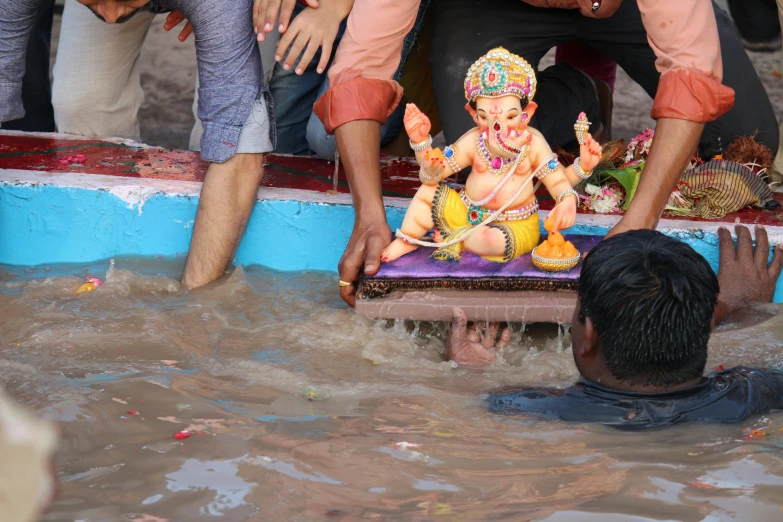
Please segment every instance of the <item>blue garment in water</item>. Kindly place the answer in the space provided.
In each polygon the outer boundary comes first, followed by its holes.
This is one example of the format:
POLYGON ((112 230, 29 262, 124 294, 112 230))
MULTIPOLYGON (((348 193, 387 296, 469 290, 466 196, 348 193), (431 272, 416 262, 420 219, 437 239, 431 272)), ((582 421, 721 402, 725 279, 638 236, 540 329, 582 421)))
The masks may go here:
POLYGON ((572 422, 593 422, 627 430, 633 430, 666 426, 681 422, 736 423, 756 414, 783 409, 783 373, 772 370, 762 370, 743 367, 736 367, 703 378, 702 382, 692 387, 667 393, 648 393, 626 392, 608 389, 587 381, 581 381, 566 389, 543 388, 519 388, 499 390, 488 397, 490 411, 501 413, 519 413, 534 417, 572 422))

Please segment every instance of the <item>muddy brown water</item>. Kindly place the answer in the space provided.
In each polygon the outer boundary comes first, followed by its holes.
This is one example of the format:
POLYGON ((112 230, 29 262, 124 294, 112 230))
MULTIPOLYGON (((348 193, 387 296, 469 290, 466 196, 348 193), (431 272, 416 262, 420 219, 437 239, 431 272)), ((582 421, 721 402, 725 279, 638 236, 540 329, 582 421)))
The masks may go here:
MULTIPOLYGON (((445 325, 373 321, 346 310, 337 296, 335 275, 320 273, 285 274, 255 268, 241 269, 205 289, 186 293, 178 287, 181 264, 119 258, 114 265, 0 268, 0 378, 12 396, 37 413, 58 423, 62 437, 56 463, 60 478, 59 496, 43 521, 217 521, 418 520, 571 521, 783 521, 783 414, 775 413, 730 426, 692 424, 643 433, 622 433, 607 428, 489 414, 482 401, 488 389, 511 384, 566 386, 576 379, 566 327, 517 327, 512 344, 492 367, 480 371, 457 368, 442 360, 445 325), (108 280, 97 291, 77 296, 73 294, 88 272, 108 280), (746 428, 766 430, 767 437, 745 440, 746 428), (197 433, 184 441, 172 438, 181 429, 197 433)), ((713 336, 709 368, 742 364, 780 368, 783 349, 783 315, 749 328, 727 328, 713 336)))

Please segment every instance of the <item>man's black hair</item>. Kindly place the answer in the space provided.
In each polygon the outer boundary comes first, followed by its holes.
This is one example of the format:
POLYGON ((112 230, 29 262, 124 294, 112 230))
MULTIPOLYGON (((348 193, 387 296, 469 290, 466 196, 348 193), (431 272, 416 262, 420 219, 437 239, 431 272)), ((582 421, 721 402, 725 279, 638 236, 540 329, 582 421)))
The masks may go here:
POLYGON ((581 304, 580 323, 590 318, 599 336, 601 353, 607 367, 615 378, 636 385, 675 386, 701 376, 705 366, 712 319, 719 292, 718 280, 707 261, 687 244, 654 231, 642 230, 623 233, 603 241, 589 253, 582 268, 578 289, 581 304))

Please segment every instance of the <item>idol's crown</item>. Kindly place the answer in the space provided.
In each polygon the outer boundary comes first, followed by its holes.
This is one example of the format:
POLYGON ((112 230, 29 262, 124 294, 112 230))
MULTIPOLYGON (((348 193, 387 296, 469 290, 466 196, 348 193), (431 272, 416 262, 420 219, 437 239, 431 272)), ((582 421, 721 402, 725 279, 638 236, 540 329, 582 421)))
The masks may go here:
POLYGON ((465 83, 465 97, 470 102, 475 101, 477 97, 497 98, 509 95, 513 95, 529 101, 533 99, 536 89, 536 81, 535 72, 528 62, 521 57, 511 53, 503 47, 498 47, 490 51, 471 66, 466 76, 465 83))

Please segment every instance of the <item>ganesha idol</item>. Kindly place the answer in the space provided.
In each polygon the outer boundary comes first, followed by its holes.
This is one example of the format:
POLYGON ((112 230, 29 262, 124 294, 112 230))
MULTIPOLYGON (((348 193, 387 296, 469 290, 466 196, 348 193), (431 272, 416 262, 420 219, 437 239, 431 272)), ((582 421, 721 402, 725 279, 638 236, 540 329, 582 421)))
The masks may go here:
POLYGON ((470 66, 465 82, 466 108, 477 125, 444 151, 431 148, 430 120, 413 104, 407 105, 404 121, 418 163, 421 186, 410 204, 396 238, 381 255, 382 262, 392 261, 422 246, 436 247, 432 259, 447 261, 459 261, 464 250, 491 261, 507 262, 532 251, 540 240, 538 208, 533 180, 541 182, 557 202, 544 224, 553 233, 573 226, 576 218, 578 195, 572 187, 590 175, 600 159, 601 147, 587 132, 589 125, 583 113, 575 126, 581 154, 567 169, 562 166, 541 133, 528 125, 538 106, 533 101, 536 90, 536 78, 533 69, 525 60, 503 48, 495 48, 470 66), (458 191, 440 182, 468 167, 473 167, 463 190, 458 191), (434 242, 422 241, 426 234, 434 229, 434 242))

